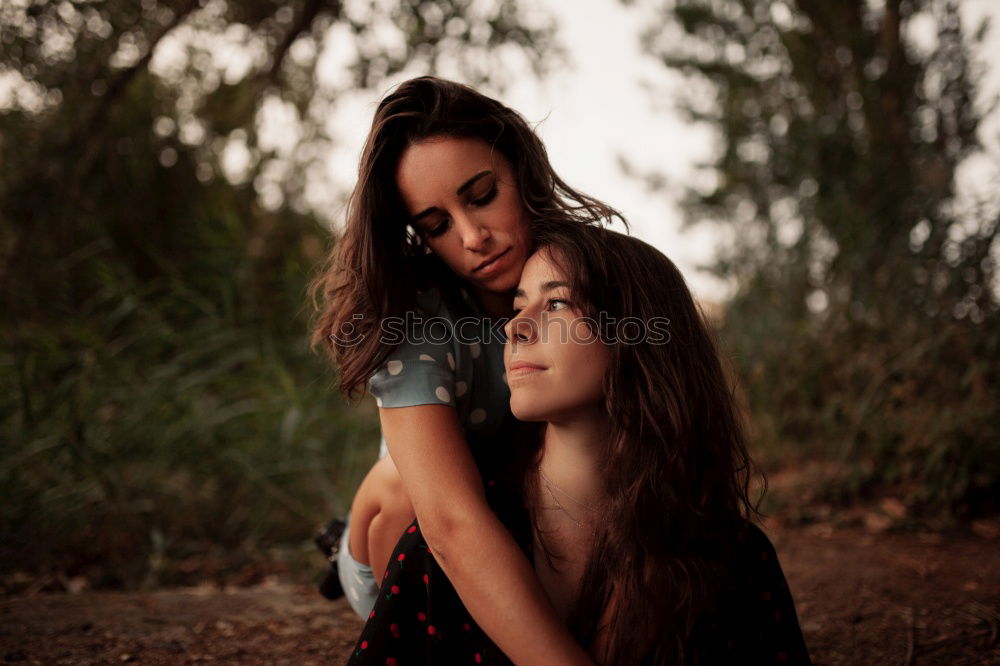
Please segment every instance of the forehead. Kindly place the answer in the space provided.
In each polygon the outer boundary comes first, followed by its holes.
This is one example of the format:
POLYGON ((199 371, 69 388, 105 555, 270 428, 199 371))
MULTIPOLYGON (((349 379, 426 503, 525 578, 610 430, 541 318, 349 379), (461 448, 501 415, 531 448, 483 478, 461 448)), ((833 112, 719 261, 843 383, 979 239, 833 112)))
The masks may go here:
POLYGON ((546 247, 537 251, 529 257, 522 272, 519 288, 528 294, 539 290, 541 284, 551 281, 568 281, 562 270, 555 261, 555 257, 559 251, 546 247))
POLYGON ((506 163, 503 157, 482 140, 473 138, 434 137, 410 144, 403 152, 397 165, 395 176, 400 191, 406 199, 434 195, 439 190, 452 193, 469 178, 484 170, 492 170, 505 167, 506 163))

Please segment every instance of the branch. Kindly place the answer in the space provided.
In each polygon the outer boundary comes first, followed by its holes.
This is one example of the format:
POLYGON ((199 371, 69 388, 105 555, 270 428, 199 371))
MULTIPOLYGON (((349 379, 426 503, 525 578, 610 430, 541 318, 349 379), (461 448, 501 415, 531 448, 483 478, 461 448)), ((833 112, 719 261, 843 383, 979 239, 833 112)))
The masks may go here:
POLYGON ((77 130, 71 133, 63 150, 63 154, 70 155, 74 154, 73 145, 79 142, 85 142, 86 148, 78 164, 77 177, 73 179, 74 188, 70 191, 73 198, 78 197, 80 190, 89 179, 97 155, 101 146, 99 127, 108 114, 112 104, 120 98, 136 75, 147 68, 157 46, 163 38, 175 28, 193 11, 199 6, 199 0, 188 0, 175 13, 174 18, 154 36, 145 54, 133 65, 124 70, 113 80, 94 111, 79 125, 77 130))
POLYGON ((275 51, 273 63, 265 76, 265 80, 274 81, 278 78, 281 66, 291 46, 300 34, 308 30, 325 5, 329 4, 333 13, 338 16, 341 12, 342 4, 340 0, 307 0, 303 9, 275 51))
POLYGON ((154 53, 157 45, 164 37, 181 23, 199 4, 198 0, 187 0, 186 4, 176 12, 174 18, 156 34, 152 40, 146 53, 135 64, 121 72, 111 84, 98 105, 85 124, 92 129, 96 125, 99 119, 106 115, 112 104, 120 97, 137 74, 146 68, 154 53))

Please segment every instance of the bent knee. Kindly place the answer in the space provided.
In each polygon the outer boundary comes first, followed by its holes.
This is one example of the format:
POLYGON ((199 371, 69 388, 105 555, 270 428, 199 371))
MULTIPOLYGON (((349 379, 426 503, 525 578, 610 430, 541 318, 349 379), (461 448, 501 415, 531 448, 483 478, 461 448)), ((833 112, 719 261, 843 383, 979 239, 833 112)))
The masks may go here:
POLYGON ((376 463, 371 472, 379 504, 380 512, 400 519, 414 515, 412 504, 397 470, 390 457, 386 456, 376 463))

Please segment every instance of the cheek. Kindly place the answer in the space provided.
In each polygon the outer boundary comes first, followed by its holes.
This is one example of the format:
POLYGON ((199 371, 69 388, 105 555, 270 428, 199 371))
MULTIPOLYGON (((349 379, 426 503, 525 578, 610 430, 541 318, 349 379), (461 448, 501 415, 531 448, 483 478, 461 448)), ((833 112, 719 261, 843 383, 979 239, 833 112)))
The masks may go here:
POLYGON ((603 382, 610 359, 610 348, 596 338, 592 330, 582 322, 576 322, 569 343, 561 349, 566 354, 561 366, 566 370, 567 390, 571 391, 581 399, 591 400, 603 394, 603 382))
POLYGON ((524 208, 519 196, 514 192, 508 191, 498 202, 497 213, 507 231, 513 235, 525 235, 529 228, 527 211, 524 208))
POLYGON ((599 351, 596 346, 586 346, 582 348, 578 348, 565 365, 567 371, 563 379, 563 386, 566 394, 572 396, 579 402, 590 402, 600 397, 604 389, 603 382, 607 366, 607 360, 599 351))
POLYGON ((516 383, 511 390, 511 410, 518 419, 532 421, 543 421, 569 411, 588 407, 603 402, 604 390, 604 378, 610 357, 609 349, 601 343, 581 344, 570 342, 559 343, 556 337, 557 342, 549 347, 542 361, 549 365, 550 373, 543 379, 516 383))
POLYGON ((451 268, 455 269, 458 261, 461 259, 461 249, 456 241, 452 238, 450 234, 445 234, 443 237, 429 241, 427 245, 433 253, 437 255, 442 261, 451 268))

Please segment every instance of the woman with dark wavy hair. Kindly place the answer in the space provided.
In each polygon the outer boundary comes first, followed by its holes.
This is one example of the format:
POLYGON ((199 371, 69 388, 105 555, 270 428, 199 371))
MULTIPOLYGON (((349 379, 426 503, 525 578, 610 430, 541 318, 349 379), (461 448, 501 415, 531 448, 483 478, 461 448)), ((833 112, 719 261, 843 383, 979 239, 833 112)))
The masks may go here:
MULTIPOLYGON (((383 456, 364 480, 353 501, 348 523, 332 554, 341 586, 357 614, 368 618, 392 549, 404 531, 419 542, 412 553, 426 553, 447 575, 477 623, 515 662, 549 664, 590 663, 586 654, 560 622, 529 563, 488 502, 494 454, 509 447, 509 391, 503 378, 502 335, 470 337, 481 323, 509 317, 512 294, 530 250, 534 225, 543 218, 581 226, 620 217, 613 209, 571 188, 554 173, 540 140, 518 113, 464 85, 424 76, 402 83, 379 104, 361 157, 357 184, 349 202, 345 230, 312 289, 318 312, 311 340, 328 351, 339 371, 340 390, 350 396, 365 385, 377 400, 383 436, 383 456), (414 320, 444 326, 444 332, 421 328, 414 320)), ((407 553, 399 552, 392 563, 401 566, 407 553)))
POLYGON ((610 230, 554 224, 535 232, 536 252, 527 263, 513 303, 517 316, 509 323, 506 359, 513 414, 524 421, 541 423, 527 440, 537 447, 524 471, 524 495, 532 518, 535 567, 561 615, 600 663, 810 663, 791 597, 771 542, 752 522, 759 514, 748 489, 754 465, 748 453, 744 423, 710 330, 676 266, 658 250, 639 240, 610 230))
MULTIPOLYGON (((513 414, 525 423, 517 437, 519 457, 511 465, 508 503, 496 502, 506 523, 513 529, 562 620, 598 663, 630 666, 636 664, 810 664, 791 596, 771 542, 753 522, 758 513, 748 490, 754 466, 747 450, 744 424, 712 336, 679 271, 667 257, 644 242, 607 229, 548 222, 535 227, 536 250, 526 263, 514 300, 515 316, 507 325, 506 365, 513 414)), ((392 593, 414 588, 405 558, 387 570, 388 593, 376 603, 351 663, 510 663, 474 625, 442 581, 424 578, 433 591, 421 595, 392 593)), ((409 552, 405 537, 397 553, 409 552)))

